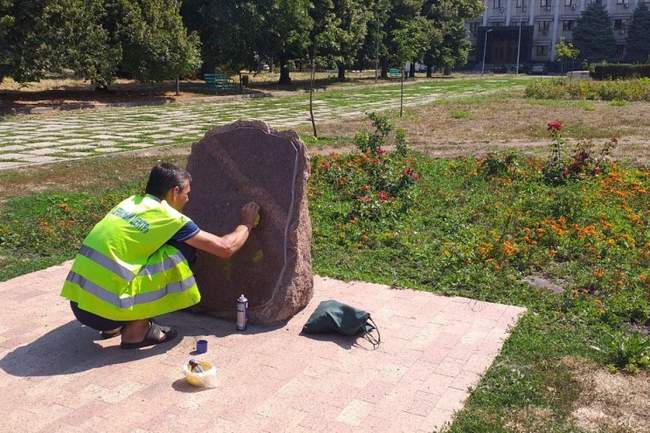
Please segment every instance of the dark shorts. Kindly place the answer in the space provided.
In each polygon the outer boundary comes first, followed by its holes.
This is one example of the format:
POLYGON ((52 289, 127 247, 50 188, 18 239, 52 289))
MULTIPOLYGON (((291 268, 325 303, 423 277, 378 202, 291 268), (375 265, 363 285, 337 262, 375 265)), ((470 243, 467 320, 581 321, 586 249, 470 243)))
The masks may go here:
POLYGON ((76 302, 71 301, 70 303, 73 313, 78 321, 88 327, 100 331, 109 331, 121 327, 128 322, 120 322, 107 319, 86 311, 79 308, 76 302))
MULTIPOLYGON (((127 322, 115 321, 101 317, 79 308, 76 302, 71 301, 70 303, 74 315, 79 322, 86 326, 99 331, 109 331, 124 326, 127 322)), ((179 249, 191 266, 195 262, 197 257, 196 251, 197 250, 183 242, 171 241, 167 243, 179 249)))

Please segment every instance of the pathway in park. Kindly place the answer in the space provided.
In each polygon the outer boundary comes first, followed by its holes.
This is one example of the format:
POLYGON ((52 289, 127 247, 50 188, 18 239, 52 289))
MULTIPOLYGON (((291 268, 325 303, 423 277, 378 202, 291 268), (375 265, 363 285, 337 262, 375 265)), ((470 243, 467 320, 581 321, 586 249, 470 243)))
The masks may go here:
MULTIPOLYGON (((299 96, 260 98, 246 98, 224 101, 215 100, 142 107, 83 110, 47 116, 13 117, 0 122, 0 169, 6 169, 155 147, 190 143, 200 138, 207 130, 240 118, 255 118, 269 122, 274 128, 285 129, 309 122, 307 97, 303 94, 299 96)), ((316 93, 315 116, 319 122, 363 116, 367 112, 399 108, 400 98, 399 84, 391 85, 353 87, 316 93)), ((410 106, 425 104, 443 98, 453 98, 482 94, 525 84, 527 78, 504 77, 485 79, 434 80, 419 82, 405 86, 405 105, 410 106)))
POLYGON ((74 321, 68 302, 57 296, 71 264, 67 263, 0 283, 0 293, 4 306, 0 332, 0 431, 30 433, 169 433, 188 432, 217 433, 312 433, 317 432, 430 433, 453 418, 454 412, 462 408, 469 393, 497 356, 507 335, 524 311, 520 308, 408 290, 395 290, 383 285, 355 282, 351 283, 316 277, 314 298, 307 308, 283 325, 268 328, 252 327, 244 333, 235 332, 233 323, 182 312, 165 316, 160 321, 177 327, 181 336, 174 343, 137 351, 119 350, 119 339, 97 340, 98 334, 74 321), (376 351, 364 340, 328 337, 312 338, 299 335, 302 326, 320 300, 333 298, 370 311, 382 334, 382 343, 376 351), (214 389, 200 390, 191 387, 182 380, 181 366, 190 358, 197 339, 208 339, 208 353, 200 356, 218 367, 218 386, 214 389))

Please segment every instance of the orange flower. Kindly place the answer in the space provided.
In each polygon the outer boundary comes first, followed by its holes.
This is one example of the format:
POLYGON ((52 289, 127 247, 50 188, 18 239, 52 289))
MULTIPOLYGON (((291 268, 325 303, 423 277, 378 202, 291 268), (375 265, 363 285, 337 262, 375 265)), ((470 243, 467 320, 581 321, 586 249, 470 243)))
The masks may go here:
POLYGON ((510 256, 518 252, 519 248, 514 244, 508 240, 507 239, 504 243, 503 247, 503 251, 506 256, 510 256))

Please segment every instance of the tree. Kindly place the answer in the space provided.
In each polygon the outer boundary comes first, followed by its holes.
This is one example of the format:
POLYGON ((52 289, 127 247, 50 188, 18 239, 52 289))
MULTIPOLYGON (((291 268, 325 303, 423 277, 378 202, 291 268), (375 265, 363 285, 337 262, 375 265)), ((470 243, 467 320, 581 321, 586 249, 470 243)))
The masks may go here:
POLYGON ((264 18, 257 1, 205 0, 186 0, 181 9, 181 14, 188 30, 197 32, 201 39, 201 55, 203 63, 203 71, 213 73, 217 68, 231 72, 238 72, 242 69, 246 68, 250 70, 257 69, 260 62, 257 46, 264 18))
POLYGON ((650 11, 646 3, 640 2, 634 12, 628 31, 626 43, 626 60, 630 62, 639 63, 650 63, 650 11))
POLYGON ((384 25, 385 36, 382 42, 383 54, 381 60, 382 78, 386 78, 388 69, 391 65, 398 64, 402 66, 402 62, 418 60, 416 58, 402 57, 409 52, 420 54, 420 47, 410 46, 410 40, 418 39, 421 43, 423 35, 429 36, 431 33, 430 23, 420 15, 422 9, 424 0, 389 0, 390 7, 388 10, 387 19, 384 25))
POLYGON ((424 61, 427 66, 427 76, 431 77, 433 66, 441 67, 447 75, 453 67, 463 65, 467 62, 468 56, 471 49, 471 44, 467 37, 465 26, 465 20, 477 18, 483 11, 484 5, 482 0, 426 0, 423 7, 423 14, 432 21, 433 27, 439 31, 437 37, 433 37, 424 57, 424 61))
POLYGON ((391 39, 396 48, 395 53, 395 57, 398 61, 402 70, 401 77, 400 108, 400 118, 403 113, 403 87, 404 73, 403 66, 406 61, 412 61, 422 56, 426 49, 430 44, 431 36, 433 29, 429 20, 422 16, 417 16, 409 21, 400 21, 398 27, 392 32, 391 39))
POLYGON ((376 80, 379 67, 379 60, 385 58, 387 54, 387 50, 386 41, 388 34, 385 26, 388 21, 392 7, 391 0, 371 0, 369 7, 369 15, 367 25, 367 31, 363 43, 357 52, 355 62, 361 69, 371 65, 375 68, 376 72, 376 80))
POLYGON ((562 71, 564 71, 564 66, 567 61, 572 61, 576 59, 580 54, 579 50, 575 48, 573 44, 562 39, 555 47, 555 56, 557 61, 561 63, 562 67, 562 71))
POLYGON ((610 18, 604 6, 601 2, 593 2, 583 11, 573 32, 573 37, 575 45, 578 49, 582 58, 588 62, 592 63, 610 60, 614 58, 616 48, 616 44, 610 18))
POLYGON ((335 55, 338 69, 338 81, 344 81, 346 66, 352 63, 363 44, 368 30, 368 22, 373 16, 372 12, 373 0, 334 0, 334 14, 339 19, 338 32, 338 51, 335 55))
POLYGON ((179 4, 177 0, 24 0, 20 2, 0 0, 0 23, 4 23, 0 35, 0 76, 11 76, 19 82, 35 81, 44 77, 46 73, 59 73, 66 69, 72 69, 77 76, 90 81, 100 88, 106 88, 118 73, 122 72, 144 81, 154 81, 176 77, 191 72, 199 64, 198 39, 197 35, 187 35, 179 15, 179 4))
POLYGON ((278 62, 280 66, 280 73, 279 84, 287 84, 291 82, 289 71, 289 61, 306 57, 309 43, 310 32, 314 22, 309 14, 310 0, 258 0, 261 10, 264 15, 264 21, 257 45, 260 55, 264 58, 278 62))
POLYGON ((201 41, 196 33, 188 34, 183 24, 180 14, 180 4, 178 0, 119 0, 121 19, 117 22, 118 32, 118 37, 123 54, 121 70, 141 81, 159 81, 186 75, 196 70, 201 64, 199 47, 201 41))

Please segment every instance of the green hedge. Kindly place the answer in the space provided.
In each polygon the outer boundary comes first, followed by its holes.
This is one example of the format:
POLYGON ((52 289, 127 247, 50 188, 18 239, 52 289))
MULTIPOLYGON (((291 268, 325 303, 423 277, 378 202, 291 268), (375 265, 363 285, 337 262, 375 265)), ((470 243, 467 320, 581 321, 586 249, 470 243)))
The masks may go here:
POLYGON ((630 79, 635 78, 650 77, 650 64, 608 64, 606 65, 596 65, 591 73, 591 77, 597 80, 630 79))
POLYGON ((589 100, 600 100, 611 101, 615 100, 628 101, 650 101, 650 79, 644 78, 629 80, 611 80, 605 81, 571 80, 564 78, 552 79, 537 80, 528 85, 525 92, 526 96, 530 98, 543 99, 566 99, 589 100))

